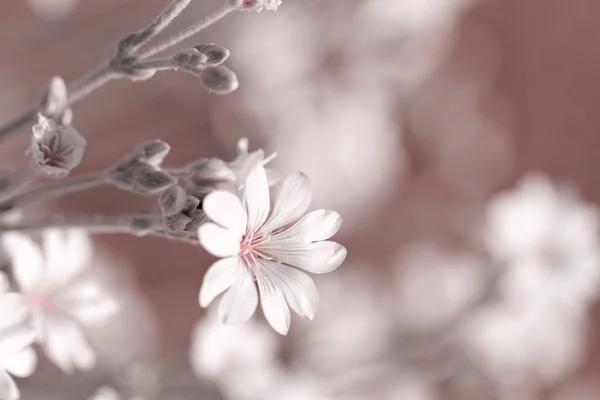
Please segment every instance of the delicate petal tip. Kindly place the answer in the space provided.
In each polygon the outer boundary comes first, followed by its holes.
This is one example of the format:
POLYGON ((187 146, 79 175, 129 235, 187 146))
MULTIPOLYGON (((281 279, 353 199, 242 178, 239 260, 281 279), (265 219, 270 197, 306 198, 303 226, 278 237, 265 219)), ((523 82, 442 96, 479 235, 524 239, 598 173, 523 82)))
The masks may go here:
POLYGON ((261 304, 264 316, 271 327, 278 333, 284 336, 288 333, 290 325, 290 313, 288 305, 282 291, 273 280, 266 275, 262 275, 257 279, 260 295, 261 304))
POLYGON ((328 273, 338 268, 344 261, 347 255, 347 249, 342 245, 336 243, 333 254, 327 264, 328 268, 328 273))

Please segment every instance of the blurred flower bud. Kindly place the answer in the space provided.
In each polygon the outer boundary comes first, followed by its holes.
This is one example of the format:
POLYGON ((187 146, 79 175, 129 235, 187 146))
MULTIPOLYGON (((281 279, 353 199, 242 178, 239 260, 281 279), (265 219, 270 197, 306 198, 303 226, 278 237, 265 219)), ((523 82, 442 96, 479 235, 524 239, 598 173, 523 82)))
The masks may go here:
POLYGON ((259 12, 263 10, 276 11, 281 4, 282 0, 228 0, 230 5, 234 6, 237 10, 250 11, 255 11, 259 12))
POLYGON ((153 231, 158 224, 159 226, 156 216, 152 214, 146 215, 140 215, 134 216, 131 220, 131 224, 130 226, 134 234, 138 236, 143 236, 153 231))
POLYGON ((109 172, 108 177, 117 186, 127 190, 142 194, 156 194, 177 183, 177 179, 170 174, 160 168, 160 165, 170 149, 169 145, 159 140, 145 143, 138 147, 135 152, 127 156, 120 162, 109 172))
POLYGON ((160 209, 161 207, 163 227, 166 233, 173 236, 183 236, 194 237, 199 226, 206 221, 206 217, 201 208, 202 200, 209 191, 187 192, 180 186, 176 185, 163 192, 159 200, 160 209))
POLYGON ((207 59, 206 63, 213 65, 218 65, 224 62, 230 56, 230 52, 228 49, 221 45, 210 43, 205 44, 201 44, 194 47, 194 49, 198 50, 200 53, 206 55, 207 59))
POLYGON ((227 68, 222 66, 210 66, 201 71, 200 77, 205 87, 210 91, 219 94, 226 94, 236 90, 239 86, 239 82, 235 73, 227 68))
POLYGON ((180 67, 186 69, 191 69, 196 68, 204 64, 208 61, 208 56, 194 48, 190 49, 187 49, 180 51, 173 56, 173 61, 180 67))
POLYGON ((173 185, 162 193, 159 199, 159 206, 162 213, 170 215, 178 212, 183 209, 186 199, 186 192, 181 186, 177 185, 173 185))
POLYGON ((86 144, 85 140, 74 128, 57 123, 41 114, 38 114, 38 123, 34 125, 32 129, 33 133, 30 146, 27 153, 31 154, 34 165, 45 175, 54 178, 60 178, 64 177, 81 162, 86 144))
POLYGON ((192 172, 190 179, 194 184, 199 186, 208 185, 221 182, 235 181, 235 174, 229 167, 225 161, 215 158, 203 159, 192 165, 189 168, 192 172))

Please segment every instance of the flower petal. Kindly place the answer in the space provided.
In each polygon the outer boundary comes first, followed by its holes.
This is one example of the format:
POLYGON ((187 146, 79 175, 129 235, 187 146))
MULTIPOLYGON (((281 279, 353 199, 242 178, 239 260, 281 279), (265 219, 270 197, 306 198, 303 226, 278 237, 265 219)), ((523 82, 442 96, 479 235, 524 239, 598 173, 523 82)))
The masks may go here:
POLYGON ((290 308, 305 319, 312 320, 316 313, 319 305, 320 297, 314 281, 305 273, 294 268, 287 267, 277 263, 268 261, 263 263, 265 271, 263 273, 269 275, 273 281, 275 281, 281 289, 290 308))
POLYGON ((239 251, 241 237, 238 235, 213 223, 205 223, 198 229, 198 233, 200 244, 211 254, 218 257, 228 257, 233 255, 239 251))
POLYGON ((207 307, 213 300, 217 296, 233 285, 237 280, 241 278, 242 270, 243 266, 237 257, 229 257, 220 260, 213 263, 204 276, 199 295, 199 303, 201 307, 207 307))
POLYGON ((306 211, 311 202, 312 192, 309 186, 309 180, 307 176, 301 173, 296 173, 288 176, 285 180, 277 196, 273 210, 266 223, 264 229, 272 231, 277 229, 299 219, 306 211))
POLYGON ((34 371, 37 366, 37 356, 35 352, 31 347, 27 347, 3 359, 1 363, 5 370, 15 376, 22 378, 30 376, 34 371))
POLYGON ((222 190, 218 190, 209 194, 204 198, 202 206, 203 210, 210 219, 220 225, 237 234, 242 235, 245 231, 247 223, 247 216, 242 204, 238 197, 232 193, 222 190))
POLYGON ((56 294, 55 303, 57 306, 78 321, 87 325, 100 326, 104 324, 119 311, 119 304, 99 282, 91 278, 84 280, 78 280, 77 284, 69 285, 56 294))
POLYGON ((271 242, 268 247, 260 248, 271 256, 275 261, 297 267, 305 270, 309 272, 318 274, 330 272, 336 269, 344 260, 347 254, 346 248, 338 243, 330 241, 322 241, 294 247, 291 246, 285 247, 279 243, 271 242))
POLYGON ((340 214, 331 210, 320 209, 309 213, 294 225, 285 231, 275 234, 272 238, 273 241, 285 241, 289 244, 294 243, 307 243, 324 240, 328 239, 334 235, 340 228, 342 221, 340 214))
POLYGON ((42 253, 39 247, 29 236, 16 232, 10 232, 2 235, 2 244, 12 261, 12 266, 15 278, 21 289, 25 290, 29 290, 41 283, 43 276, 45 267, 42 253))
POLYGON ((256 231, 266 220, 270 210, 270 199, 269 188, 266 174, 263 165, 258 162, 249 173, 245 183, 244 192, 244 204, 246 208, 248 217, 248 222, 247 231, 252 232, 256 231))
POLYGON ((242 273, 237 281, 223 296, 220 302, 218 311, 220 320, 224 323, 229 324, 235 324, 247 321, 254 313, 256 309, 258 301, 257 291, 251 274, 246 268, 242 268, 242 273))
POLYGON ((277 283, 268 273, 264 273, 263 268, 258 268, 256 271, 262 309, 266 319, 276 332, 282 335, 287 335, 290 325, 290 311, 283 294, 277 283))
POLYGON ((14 381, 4 370, 0 369, 0 399, 5 400, 16 400, 20 398, 20 393, 14 381))
POLYGON ((15 326, 24 323, 30 316, 30 310, 27 301, 21 294, 10 292, 0 295, 0 331, 6 328, 15 326))
POLYGON ((56 288, 72 280, 80 274, 84 270, 90 266, 92 254, 92 244, 88 234, 84 230, 74 229, 64 230, 51 229, 44 231, 44 249, 47 267, 45 279, 45 285, 56 288))
POLYGON ((96 360, 96 356, 93 350, 87 341, 81 328, 73 322, 66 319, 58 318, 45 318, 45 325, 44 349, 49 360, 66 373, 72 373, 74 369, 89 370, 95 366, 96 360))

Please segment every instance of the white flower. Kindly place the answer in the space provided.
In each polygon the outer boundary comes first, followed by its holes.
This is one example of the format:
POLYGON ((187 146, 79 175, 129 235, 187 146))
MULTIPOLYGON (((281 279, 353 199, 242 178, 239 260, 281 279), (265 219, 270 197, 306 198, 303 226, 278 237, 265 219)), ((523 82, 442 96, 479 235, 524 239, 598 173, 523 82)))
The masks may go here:
POLYGON ((278 336, 264 325, 252 320, 242 325, 225 325, 219 322, 216 313, 216 309, 212 308, 197 324, 192 333, 190 352, 190 362, 197 375, 209 379, 216 379, 234 371, 249 371, 253 369, 270 369, 276 364, 279 347, 278 336))
POLYGON ((47 176, 55 178, 61 178, 65 176, 81 162, 86 144, 85 140, 73 127, 57 124, 54 120, 47 118, 41 114, 38 114, 38 123, 33 126, 33 133, 30 146, 28 151, 32 156, 33 161, 38 168, 47 176))
POLYGON ((36 337, 36 331, 30 319, 30 315, 26 300, 20 294, 8 292, 8 279, 0 272, 0 400, 15 400, 20 397, 20 393, 16 385, 8 373, 18 377, 26 377, 32 374, 37 365, 37 356, 31 347, 36 337))
POLYGON ((211 192, 203 201, 203 210, 214 223, 207 223, 201 226, 198 231, 200 242, 208 252, 218 257, 225 257, 212 265, 205 275, 200 292, 199 303, 204 308, 220 293, 227 291, 220 302, 219 313, 221 321, 228 323, 237 323, 247 321, 255 311, 258 301, 255 279, 260 293, 262 309, 268 322, 279 334, 287 334, 290 323, 290 314, 288 306, 304 318, 313 319, 320 299, 315 285, 309 276, 296 268, 315 273, 324 273, 332 271, 344 261, 347 251, 341 244, 326 240, 339 230, 341 223, 340 214, 329 210, 319 210, 311 212, 288 229, 287 226, 302 216, 308 207, 311 199, 311 192, 308 186, 308 178, 302 174, 293 174, 286 179, 271 211, 267 177, 262 164, 258 163, 248 174, 242 194, 242 201, 232 193, 224 191, 211 192))
POLYGON ((585 354, 584 329, 586 322, 582 315, 560 312, 552 303, 540 304, 521 307, 512 307, 505 304, 495 305, 483 310, 472 318, 462 329, 467 341, 467 348, 471 353, 471 358, 479 362, 493 377, 507 385, 517 385, 525 379, 532 378, 550 383, 567 376, 579 366, 585 354))
POLYGON ((506 263, 507 269, 501 284, 501 290, 506 297, 521 303, 538 300, 544 301, 551 299, 575 308, 585 305, 597 297, 600 283, 600 249, 598 239, 598 211, 590 205, 581 202, 569 191, 555 187, 549 179, 541 175, 532 175, 524 178, 514 191, 494 198, 488 208, 488 222, 486 236, 488 247, 493 256, 506 263))
POLYGON ((81 276, 85 268, 89 266, 92 251, 89 237, 81 230, 46 230, 44 234, 43 252, 37 244, 29 237, 20 233, 13 232, 3 235, 2 242, 11 259, 15 278, 22 292, 33 311, 36 324, 39 331, 39 339, 49 359, 65 372, 69 373, 76 369, 90 369, 95 365, 96 359, 95 353, 88 343, 78 322, 88 324, 103 324, 117 310, 117 304, 96 281, 81 276))

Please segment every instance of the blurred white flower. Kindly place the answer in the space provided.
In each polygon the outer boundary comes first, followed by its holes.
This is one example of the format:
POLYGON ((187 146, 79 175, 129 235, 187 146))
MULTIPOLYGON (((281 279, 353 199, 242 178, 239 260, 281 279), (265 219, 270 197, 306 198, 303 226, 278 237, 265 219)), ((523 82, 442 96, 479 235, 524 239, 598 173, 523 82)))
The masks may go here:
POLYGON ((15 279, 33 311, 35 323, 39 331, 39 339, 49 359, 65 372, 69 373, 76 369, 92 369, 96 361, 95 353, 87 341, 79 324, 98 325, 104 324, 117 310, 118 305, 98 282, 89 278, 85 278, 81 275, 91 262, 92 249, 90 239, 84 231, 76 230, 51 230, 44 231, 43 251, 29 236, 15 232, 2 235, 2 244, 11 258, 15 279))
MULTIPOLYGON (((94 393, 88 400, 121 400, 122 396, 113 388, 106 386, 104 386, 97 389, 94 393)), ((143 398, 139 397, 133 397, 129 400, 143 400, 143 398)))
POLYGON ((31 321, 30 311, 24 298, 20 294, 8 292, 9 285, 6 276, 0 272, 0 400, 15 400, 20 397, 20 393, 15 383, 9 374, 19 377, 26 377, 32 374, 37 365, 37 355, 31 347, 36 338, 36 331, 31 321))
POLYGON ((34 163, 41 172, 47 176, 55 178, 60 178, 64 177, 81 162, 86 144, 85 139, 72 127, 56 123, 54 120, 47 118, 41 114, 38 114, 38 123, 34 125, 32 129, 33 133, 30 146, 28 152, 32 157, 34 163))
POLYGON ((579 364, 584 354, 583 320, 581 315, 575 315, 562 312, 551 303, 539 304, 528 306, 516 307, 505 304, 496 305, 483 310, 463 327, 473 359, 477 360, 495 379, 507 385, 518 385, 526 380, 541 381, 551 383, 574 371, 579 364))
POLYGON ((374 274, 371 264, 359 264, 357 269, 355 265, 350 265, 336 273, 320 277, 319 284, 323 306, 314 320, 298 336, 298 341, 291 357, 293 365, 299 369, 309 372, 329 386, 335 385, 340 382, 342 386, 355 381, 357 376, 367 376, 375 365, 393 355, 394 333, 393 303, 389 301, 389 288, 381 279, 380 274, 374 274))
POLYGON ((286 228, 290 224, 302 216, 308 208, 311 198, 307 177, 300 173, 291 175, 285 180, 271 213, 268 180, 262 164, 258 163, 249 174, 243 190, 243 202, 234 194, 224 191, 211 192, 203 201, 203 211, 216 223, 207 223, 201 226, 198 231, 200 242, 210 253, 218 257, 226 257, 214 263, 206 273, 200 292, 200 305, 206 307, 217 295, 227 290, 220 302, 219 311, 220 319, 226 323, 237 323, 247 321, 256 309, 258 298, 254 278, 258 284, 263 312, 270 325, 280 334, 287 334, 290 323, 290 314, 288 306, 304 318, 313 319, 318 306, 319 296, 313 281, 308 275, 291 266, 315 273, 324 273, 332 271, 342 263, 347 253, 346 249, 338 243, 326 240, 337 232, 341 224, 341 217, 337 212, 326 210, 316 210, 305 216, 294 225, 286 228))
POLYGON ((573 192, 557 187, 545 176, 533 174, 525 177, 512 192, 499 195, 491 201, 487 211, 488 221, 486 235, 488 247, 493 256, 506 263, 507 268, 505 276, 501 283, 501 290, 506 297, 519 303, 551 299, 576 311, 598 297, 600 281, 600 249, 598 239, 598 214, 595 208, 578 200, 573 192))
POLYGON ((272 387, 274 372, 281 367, 277 357, 280 345, 279 339, 275 333, 266 326, 253 320, 241 325, 224 325, 219 321, 216 308, 213 307, 197 324, 193 331, 189 355, 191 364, 197 376, 210 381, 216 383, 225 397, 233 400, 260 399, 272 387))
POLYGON ((419 243, 402 250, 398 253, 394 270, 394 281, 395 285, 394 296, 395 311, 398 322, 403 329, 422 331, 429 331, 442 328, 446 324, 450 322, 477 299, 481 296, 484 288, 485 272, 483 261, 473 254, 444 248, 430 243, 419 243))
POLYGON ((276 363, 276 357, 279 350, 279 339, 275 333, 264 325, 252 320, 242 325, 225 325, 220 322, 217 316, 216 308, 213 307, 196 325, 192 333, 190 350, 189 355, 191 364, 197 375, 209 379, 215 379, 233 371, 243 371, 247 370, 269 368, 276 363))

